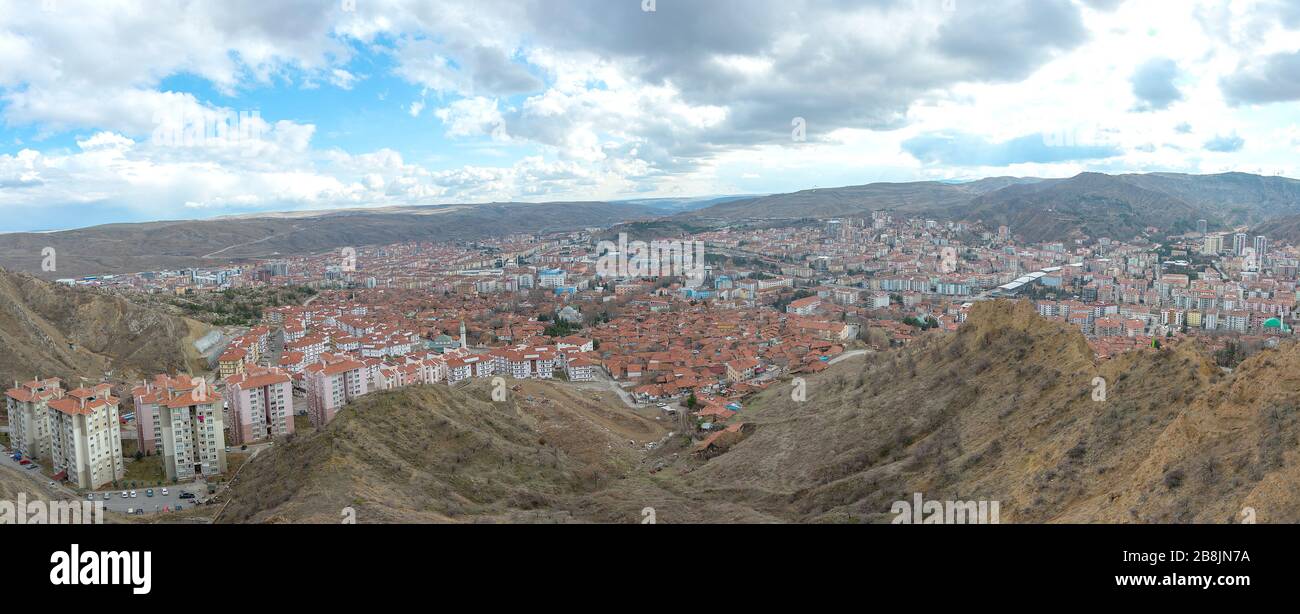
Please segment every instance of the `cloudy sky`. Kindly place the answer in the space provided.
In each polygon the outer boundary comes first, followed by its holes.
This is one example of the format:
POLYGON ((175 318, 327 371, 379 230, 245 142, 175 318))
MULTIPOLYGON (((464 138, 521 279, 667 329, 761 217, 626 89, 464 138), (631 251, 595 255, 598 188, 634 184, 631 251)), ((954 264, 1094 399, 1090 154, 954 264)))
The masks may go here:
POLYGON ((515 200, 614 199, 764 193, 873 182, 1011 175, 1066 176, 1085 170, 1219 172, 1233 170, 1300 177, 1300 0, 135 0, 0 0, 0 231, 54 229, 117 221, 189 218, 277 210, 515 200))

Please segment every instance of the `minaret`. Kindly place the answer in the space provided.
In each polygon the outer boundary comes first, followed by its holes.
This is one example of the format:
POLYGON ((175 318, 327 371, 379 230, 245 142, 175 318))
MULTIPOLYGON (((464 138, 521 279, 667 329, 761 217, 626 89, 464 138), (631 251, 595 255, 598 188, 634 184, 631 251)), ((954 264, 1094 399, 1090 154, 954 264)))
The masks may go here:
POLYGON ((466 328, 464 320, 461 320, 460 325, 460 344, 462 348, 467 348, 467 341, 466 328))

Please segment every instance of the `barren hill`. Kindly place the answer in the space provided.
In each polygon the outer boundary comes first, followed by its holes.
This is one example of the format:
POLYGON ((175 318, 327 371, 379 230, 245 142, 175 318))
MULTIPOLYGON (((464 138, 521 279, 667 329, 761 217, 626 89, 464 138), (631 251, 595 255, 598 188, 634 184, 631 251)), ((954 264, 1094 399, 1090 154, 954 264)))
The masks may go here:
POLYGON ((220 522, 297 522, 338 523, 342 509, 352 507, 361 523, 424 522, 568 522, 576 520, 567 510, 570 499, 607 487, 634 469, 647 442, 660 440, 666 432, 658 423, 608 406, 554 384, 528 383, 505 402, 492 403, 488 383, 482 381, 451 389, 445 386, 425 386, 369 395, 344 409, 325 429, 296 436, 250 462, 236 480, 220 522))
POLYGON ((75 386, 81 376, 96 380, 111 371, 118 378, 166 371, 185 370, 194 356, 193 341, 206 333, 206 327, 194 321, 167 315, 122 299, 88 290, 63 287, 28 276, 0 269, 0 360, 0 380, 7 388, 15 379, 28 380, 35 376, 58 376, 75 386))
POLYGON ((1098 364, 1078 330, 1040 318, 1028 303, 980 303, 960 333, 927 336, 911 347, 841 364, 808 381, 807 402, 791 401, 789 386, 779 384, 756 396, 735 420, 750 424, 718 454, 701 459, 679 435, 645 458, 596 433, 574 430, 564 441, 542 433, 533 414, 515 404, 489 404, 486 388, 424 388, 371 398, 350 409, 325 432, 293 442, 274 457, 259 459, 224 520, 281 521, 332 519, 349 500, 365 507, 371 519, 636 522, 641 508, 654 507, 659 522, 889 522, 891 504, 920 492, 929 500, 999 500, 1002 522, 1232 522, 1249 506, 1259 522, 1300 522, 1300 420, 1300 347, 1293 343, 1259 353, 1228 374, 1221 371, 1192 343, 1135 352, 1098 364), (581 456, 571 447, 583 441, 608 445, 608 457, 589 444, 581 456), (1093 398, 1097 377, 1107 382, 1104 401, 1093 398))
POLYGON ((680 214, 673 218, 688 222, 724 224, 738 221, 846 217, 863 217, 876 210, 889 210, 905 215, 983 222, 989 228, 1007 224, 1015 234, 1029 241, 1062 240, 1082 237, 1130 240, 1149 227, 1175 232, 1191 230, 1200 218, 1208 221, 1212 230, 1225 230, 1242 225, 1253 225, 1276 219, 1300 215, 1300 180, 1236 173, 1197 175, 1166 173, 1111 175, 1085 172, 1075 177, 1047 179, 998 177, 965 183, 916 182, 910 183, 885 183, 811 190, 739 200, 680 214))
POLYGON ((473 240, 515 232, 542 233, 608 225, 641 217, 654 217, 653 209, 630 204, 593 202, 561 203, 499 203, 302 212, 201 220, 106 225, 59 232, 0 234, 0 266, 48 278, 127 273, 168 268, 180 268, 213 265, 234 260, 314 253, 350 246, 355 247, 407 241, 473 240), (42 251, 47 246, 57 250, 58 273, 41 272, 42 251))

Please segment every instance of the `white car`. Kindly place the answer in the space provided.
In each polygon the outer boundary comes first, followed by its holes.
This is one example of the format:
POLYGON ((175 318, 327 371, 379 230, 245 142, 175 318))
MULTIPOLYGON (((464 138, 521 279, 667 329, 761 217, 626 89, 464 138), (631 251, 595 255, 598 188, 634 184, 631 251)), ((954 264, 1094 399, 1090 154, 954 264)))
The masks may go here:
POLYGON ((660 403, 656 406, 662 409, 667 409, 668 407, 669 406, 665 403, 660 403))
POLYGON ((105 493, 103 494, 103 498, 106 502, 107 501, 111 499, 111 493, 105 493))
POLYGON ((162 488, 161 491, 160 490, 162 496, 166 496, 169 494, 167 488, 162 488))
POLYGON ((121 493, 121 497, 124 498, 129 498, 129 493, 126 491, 122 491, 121 493))
POLYGON ((89 493, 87 496, 87 498, 89 501, 93 501, 94 499, 95 498, 93 493, 89 493))
POLYGON ((137 492, 135 490, 131 490, 129 495, 131 498, 135 498, 137 496, 137 492))

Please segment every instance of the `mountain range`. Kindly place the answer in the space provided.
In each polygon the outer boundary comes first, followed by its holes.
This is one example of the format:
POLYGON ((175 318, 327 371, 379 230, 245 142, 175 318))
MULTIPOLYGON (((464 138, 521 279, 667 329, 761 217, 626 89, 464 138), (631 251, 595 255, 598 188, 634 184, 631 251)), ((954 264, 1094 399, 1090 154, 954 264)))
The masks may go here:
POLYGON ((464 204, 261 214, 206 220, 116 224, 50 233, 13 233, 0 235, 0 266, 49 278, 213 265, 234 260, 314 253, 341 248, 416 240, 471 240, 517 232, 543 233, 637 222, 635 228, 655 232, 796 220, 863 217, 882 210, 901 215, 983 223, 990 230, 1005 224, 1020 239, 1028 242, 1149 238, 1192 230, 1204 218, 1212 230, 1250 229, 1287 241, 1300 241, 1300 180, 1238 173, 1195 175, 1167 173, 1110 175, 1086 172, 1075 177, 1054 179, 996 177, 961 183, 945 182, 881 183, 771 195, 594 202, 464 204), (46 272, 41 269, 43 248, 56 248, 58 269, 46 272))
MULTIPOLYGON (((680 215, 700 222, 731 223, 749 220, 861 217, 877 209, 947 220, 978 221, 991 228, 1007 224, 1013 234, 1028 242, 1107 238, 1126 241, 1145 234, 1147 228, 1174 233, 1195 229, 1197 220, 1205 219, 1212 231, 1264 225, 1270 221, 1300 215, 1300 180, 1236 173, 1197 175, 1166 173, 1110 175, 1085 172, 1072 178, 1050 179, 998 177, 965 183, 925 182, 893 184, 887 183, 805 191, 730 202, 680 215)), ((1294 238, 1281 232, 1278 238, 1294 238)))
POLYGON ((418 241, 474 240, 514 233, 543 233, 609 226, 632 219, 657 217, 655 209, 627 203, 556 202, 552 203, 501 203, 273 213, 212 219, 105 225, 50 233, 12 233, 0 235, 0 267, 52 279, 217 265, 235 260, 316 253, 348 247, 418 241), (42 271, 43 248, 54 247, 56 270, 42 271))

